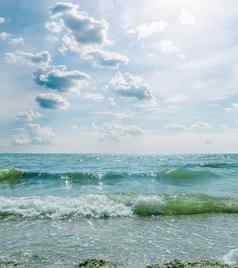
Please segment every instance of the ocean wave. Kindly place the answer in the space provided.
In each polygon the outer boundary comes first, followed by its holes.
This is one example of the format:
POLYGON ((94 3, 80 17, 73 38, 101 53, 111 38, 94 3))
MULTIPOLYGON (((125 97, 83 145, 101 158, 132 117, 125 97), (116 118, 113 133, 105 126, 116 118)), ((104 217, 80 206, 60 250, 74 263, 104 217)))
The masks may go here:
POLYGON ((201 178, 214 177, 214 176, 217 177, 217 174, 209 170, 194 169, 188 168, 170 168, 172 169, 167 169, 161 172, 160 175, 161 177, 168 178, 187 179, 201 178))
POLYGON ((49 197, 42 198, 38 197, 26 198, 8 198, 0 197, 0 218, 9 218, 52 219, 64 219, 86 217, 98 218, 117 217, 121 217, 130 216, 131 212, 131 209, 125 205, 119 202, 116 202, 106 196, 102 195, 86 195, 79 198, 71 198, 49 197))
POLYGON ((99 195, 88 194, 90 195, 82 195, 76 198, 46 197, 28 197, 14 198, 0 197, 0 219, 14 219, 18 218, 31 219, 65 219, 90 218, 130 217, 134 217, 167 216, 204 214, 219 213, 238 213, 238 200, 227 198, 218 198, 200 194, 188 195, 184 194, 180 195, 147 195, 127 194, 99 195))
POLYGON ((23 182, 29 180, 37 182, 37 180, 51 180, 68 181, 72 183, 83 184, 98 184, 101 182, 108 184, 118 182, 122 180, 133 180, 149 178, 157 179, 157 180, 169 183, 190 182, 210 178, 216 178, 220 175, 207 169, 201 169, 183 168, 179 167, 177 168, 163 168, 157 172, 137 173, 115 172, 108 172, 104 174, 100 174, 92 172, 73 172, 59 173, 37 172, 25 171, 12 168, 8 169, 0 169, 0 183, 18 184, 23 182))

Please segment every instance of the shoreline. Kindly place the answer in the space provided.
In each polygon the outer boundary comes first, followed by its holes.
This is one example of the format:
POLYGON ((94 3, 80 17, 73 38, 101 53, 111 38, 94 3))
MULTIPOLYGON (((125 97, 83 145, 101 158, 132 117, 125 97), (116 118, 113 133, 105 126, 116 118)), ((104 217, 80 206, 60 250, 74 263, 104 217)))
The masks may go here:
MULTIPOLYGON (((191 262, 190 261, 186 262, 175 260, 170 262, 162 264, 151 264, 146 266, 145 268, 238 268, 238 264, 227 264, 220 262, 204 260, 191 262)), ((109 261, 104 260, 100 259, 89 259, 82 262, 77 265, 72 265, 72 268, 119 268, 122 267, 118 265, 109 261)), ((29 268, 32 267, 32 268, 35 266, 24 266, 24 264, 17 264, 19 263, 8 261, 10 262, 1 262, 0 264, 0 268, 4 268, 23 267, 29 268)))
MULTIPOLYGON (((232 265, 214 261, 210 261, 204 260, 192 262, 184 262, 177 260, 175 260, 170 262, 162 264, 154 264, 148 265, 144 268, 238 268, 238 264, 232 265)), ((94 259, 90 259, 83 262, 81 263, 77 266, 74 268, 120 268, 117 265, 108 261, 94 259)))
MULTIPOLYGON (((183 262, 178 260, 174 260, 174 261, 162 264, 154 264, 148 265, 144 268, 238 268, 238 264, 236 265, 231 265, 219 262, 203 260, 199 261, 191 262, 183 262)), ((89 259, 84 262, 80 263, 77 267, 86 268, 120 268, 117 265, 108 261, 93 259, 89 259)))

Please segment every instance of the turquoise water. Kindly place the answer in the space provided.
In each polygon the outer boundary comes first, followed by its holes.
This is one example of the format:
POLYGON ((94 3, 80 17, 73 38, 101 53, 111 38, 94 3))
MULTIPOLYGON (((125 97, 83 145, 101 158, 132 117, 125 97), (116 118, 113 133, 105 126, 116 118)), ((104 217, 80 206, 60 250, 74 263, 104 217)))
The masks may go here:
POLYGON ((143 267, 147 264, 175 258, 196 260, 200 258, 219 259, 230 250, 238 247, 238 155, 136 156, 109 155, 31 154, 0 154, 0 260, 5 261, 13 260, 23 267, 70 267, 87 257, 100 257, 115 261, 123 267, 143 267))

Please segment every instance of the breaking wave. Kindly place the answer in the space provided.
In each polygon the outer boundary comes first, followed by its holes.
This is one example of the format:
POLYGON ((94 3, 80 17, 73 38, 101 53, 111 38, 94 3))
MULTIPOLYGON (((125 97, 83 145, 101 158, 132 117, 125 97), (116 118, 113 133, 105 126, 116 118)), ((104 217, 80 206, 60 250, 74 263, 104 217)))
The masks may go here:
POLYGON ((76 198, 46 197, 26 197, 16 198, 0 197, 0 219, 15 219, 19 218, 28 219, 50 219, 55 220, 86 218, 134 217, 137 216, 141 217, 160 216, 185 215, 205 214, 220 213, 238 213, 238 200, 229 198, 217 198, 201 194, 185 195, 187 194, 175 195, 143 195, 129 194, 95 195, 91 194, 87 195, 86 194, 76 198))

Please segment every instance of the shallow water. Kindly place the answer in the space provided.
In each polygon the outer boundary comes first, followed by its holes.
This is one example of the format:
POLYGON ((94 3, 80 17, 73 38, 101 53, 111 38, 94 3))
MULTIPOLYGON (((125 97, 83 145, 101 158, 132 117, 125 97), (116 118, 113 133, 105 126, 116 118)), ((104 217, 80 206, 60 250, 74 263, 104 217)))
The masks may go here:
POLYGON ((166 261, 176 258, 184 260, 192 260, 204 258, 219 259, 233 248, 238 248, 238 182, 238 155, 217 155, 165 156, 123 156, 101 155, 43 155, 1 154, 0 162, 0 260, 14 260, 23 267, 71 267, 83 259, 91 257, 99 257, 114 261, 124 267, 143 267, 147 264, 166 261))

